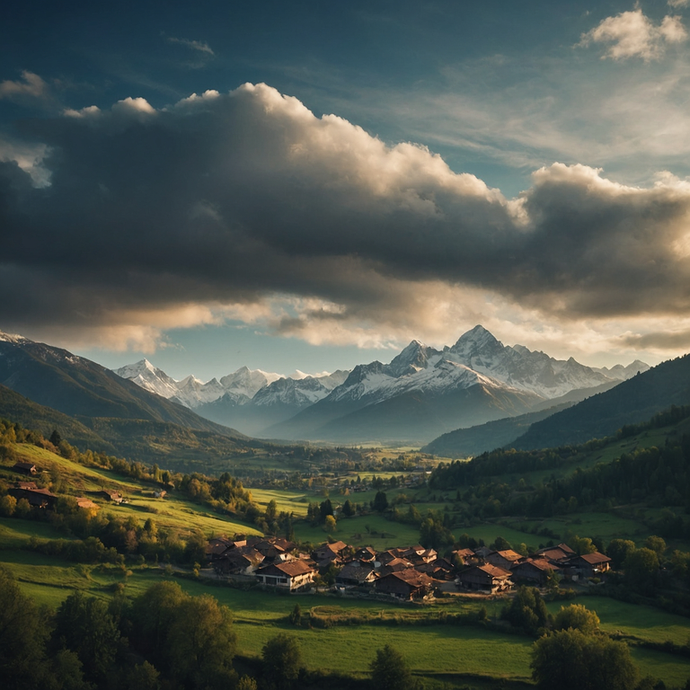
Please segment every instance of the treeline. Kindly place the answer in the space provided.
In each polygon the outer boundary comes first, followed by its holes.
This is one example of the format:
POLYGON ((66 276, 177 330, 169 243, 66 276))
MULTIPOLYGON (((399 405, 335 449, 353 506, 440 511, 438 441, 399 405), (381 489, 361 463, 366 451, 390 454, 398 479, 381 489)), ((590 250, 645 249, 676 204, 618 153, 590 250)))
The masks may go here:
MULTIPOLYGON (((566 449, 545 451, 540 454, 515 451, 495 451, 468 463, 456 462, 437 468, 432 478, 432 487, 441 488, 458 487, 459 509, 453 517, 457 523, 467 520, 516 515, 544 517, 574 512, 582 507, 595 506, 604 510, 620 504, 652 501, 658 506, 690 508, 690 435, 684 434, 680 440, 660 448, 655 447, 640 449, 624 454, 610 463, 602 463, 587 469, 577 468, 568 477, 548 479, 530 487, 523 478, 515 484, 482 481, 482 470, 472 467, 475 463, 504 464, 504 473, 512 473, 518 464, 526 471, 526 463, 551 463, 557 458, 566 456, 566 449)), ((667 538, 690 538, 690 521, 667 509, 651 526, 658 534, 667 538)))
POLYGON ((583 444, 538 450, 522 451, 510 448, 493 450, 482 454, 469 461, 453 461, 452 463, 439 465, 433 472, 429 480, 429 486, 433 489, 468 486, 481 483, 482 478, 511 474, 522 474, 535 471, 556 470, 576 462, 582 455, 596 451, 617 440, 631 437, 649 430, 665 427, 690 417, 690 406, 675 406, 656 414, 647 422, 623 426, 613 438, 593 439, 583 444))
POLYGON ((304 668, 298 639, 282 632, 269 639, 263 646, 260 659, 237 656, 238 640, 230 610, 208 594, 193 597, 185 593, 177 583, 165 581, 155 584, 133 599, 126 598, 121 584, 109 601, 74 592, 55 611, 38 607, 21 590, 9 571, 0 565, 0 677, 3 690, 23 690, 40 687, 46 690, 195 690, 291 690, 327 687, 331 690, 419 690, 422 685, 414 680, 404 659, 388 646, 379 650, 369 666, 371 681, 304 668))

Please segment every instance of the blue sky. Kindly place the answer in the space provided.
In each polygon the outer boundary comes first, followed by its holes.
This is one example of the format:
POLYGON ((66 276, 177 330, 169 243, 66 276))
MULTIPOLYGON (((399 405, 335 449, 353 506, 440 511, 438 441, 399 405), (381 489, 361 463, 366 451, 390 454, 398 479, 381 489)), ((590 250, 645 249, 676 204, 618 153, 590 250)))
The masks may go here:
POLYGON ((451 343, 479 322, 504 341, 601 366, 638 358, 654 363, 690 350, 690 176, 689 53, 690 2, 355 2, 39 3, 28 1, 0 9, 0 219, 5 249, 0 260, 0 329, 59 344, 111 367, 146 357, 172 375, 222 376, 242 365, 278 372, 318 372, 391 357, 413 337, 436 346, 451 343))

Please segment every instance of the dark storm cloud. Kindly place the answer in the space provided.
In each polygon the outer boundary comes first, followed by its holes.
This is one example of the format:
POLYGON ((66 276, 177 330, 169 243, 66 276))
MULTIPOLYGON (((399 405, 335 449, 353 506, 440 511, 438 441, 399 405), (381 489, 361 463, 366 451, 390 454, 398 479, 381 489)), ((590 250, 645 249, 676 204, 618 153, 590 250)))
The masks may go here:
POLYGON ((632 335, 628 336, 623 339, 624 344, 637 349, 652 348, 675 351, 679 349, 688 349, 690 346, 690 330, 675 332, 658 332, 641 335, 632 335))
MULTIPOLYGON (((68 111, 63 118, 23 123, 22 134, 50 147, 43 164, 52 172, 50 187, 32 188, 30 176, 13 164, 3 164, 0 179, 0 222, 3 228, 0 291, 12 297, 1 301, 0 324, 52 323, 70 325, 125 323, 134 314, 177 309, 190 304, 253 304, 276 294, 328 301, 327 318, 389 320, 396 311, 424 308, 423 299, 410 304, 410 287, 428 281, 493 290, 509 300, 558 315, 601 316, 684 313, 690 305, 688 208, 690 188, 673 180, 649 189, 624 187, 608 181, 590 167, 555 165, 535 172, 532 187, 512 202, 470 174, 453 174, 441 158, 411 143, 388 147, 359 128, 333 115, 317 118, 295 99, 284 97, 266 85, 246 85, 226 96, 210 92, 187 99, 164 111, 156 111, 141 99, 125 99, 109 110, 68 111)), ((322 318, 321 306, 303 312, 301 322, 322 318)), ((281 328, 289 328, 294 319, 286 315, 281 328)))

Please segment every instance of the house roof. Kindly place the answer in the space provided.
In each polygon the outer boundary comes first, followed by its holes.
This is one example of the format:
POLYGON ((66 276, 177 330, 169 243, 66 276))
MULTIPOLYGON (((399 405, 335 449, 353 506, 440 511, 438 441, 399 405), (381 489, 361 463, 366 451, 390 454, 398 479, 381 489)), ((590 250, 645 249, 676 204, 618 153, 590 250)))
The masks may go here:
POLYGON ((274 564, 268 567, 274 567, 289 577, 293 577, 309 573, 310 572, 314 572, 314 568, 307 564, 304 560, 298 559, 288 561, 274 564))
POLYGON ((494 578, 501 579, 505 579, 511 576, 511 573, 502 568, 489 563, 477 566, 474 566, 474 568, 478 569, 494 578))
POLYGON ((30 471, 35 470, 37 469, 35 464, 31 463, 23 462, 16 462, 13 467, 13 469, 18 469, 30 471))
MULTIPOLYGON (((521 559, 522 557, 520 554, 510 549, 504 550, 493 552, 500 556, 504 559, 510 561, 516 561, 521 559)), ((493 555, 492 553, 488 556, 493 555)))
POLYGON ((577 559, 581 559, 591 565, 597 565, 602 563, 606 563, 611 561, 611 559, 598 551, 593 553, 580 555, 577 559))
POLYGON ((537 559, 530 558, 522 563, 516 565, 514 569, 520 568, 524 566, 530 567, 534 567, 540 570, 540 571, 557 570, 552 564, 545 559, 541 558, 537 559))

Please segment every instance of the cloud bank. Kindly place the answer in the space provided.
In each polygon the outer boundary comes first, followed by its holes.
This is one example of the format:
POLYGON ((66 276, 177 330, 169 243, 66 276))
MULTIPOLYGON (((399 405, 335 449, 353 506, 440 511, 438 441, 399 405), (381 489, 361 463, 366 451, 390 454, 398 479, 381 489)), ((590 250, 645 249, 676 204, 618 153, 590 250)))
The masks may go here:
MULTIPOLYGON (((666 44, 679 43, 687 40, 687 32, 679 16, 666 15, 658 26, 642 13, 641 8, 601 20, 599 25, 582 36, 580 46, 589 46, 592 42, 608 44, 608 48, 602 57, 618 60, 634 57, 639 57, 646 61, 658 59, 663 55, 666 44)), ((683 0, 676 0, 668 3, 677 8, 686 4, 683 0)))
POLYGON ((530 188, 511 200, 473 175, 453 172, 439 156, 411 142, 388 146, 359 127, 334 115, 316 116, 299 101, 265 85, 245 84, 226 96, 210 90, 158 111, 141 98, 127 98, 105 111, 93 107, 23 124, 22 135, 46 148, 41 164, 50 172, 49 184, 38 188, 16 162, 0 162, 0 219, 4 242, 0 271, 0 327, 28 333, 39 324, 58 333, 78 333, 82 343, 154 349, 164 329, 237 320, 317 343, 334 342, 386 347, 393 339, 411 334, 444 340, 460 321, 469 326, 518 310, 565 321, 683 317, 690 306, 690 184, 664 174, 652 188, 627 187, 607 179, 599 169, 555 163, 534 172, 530 188))

